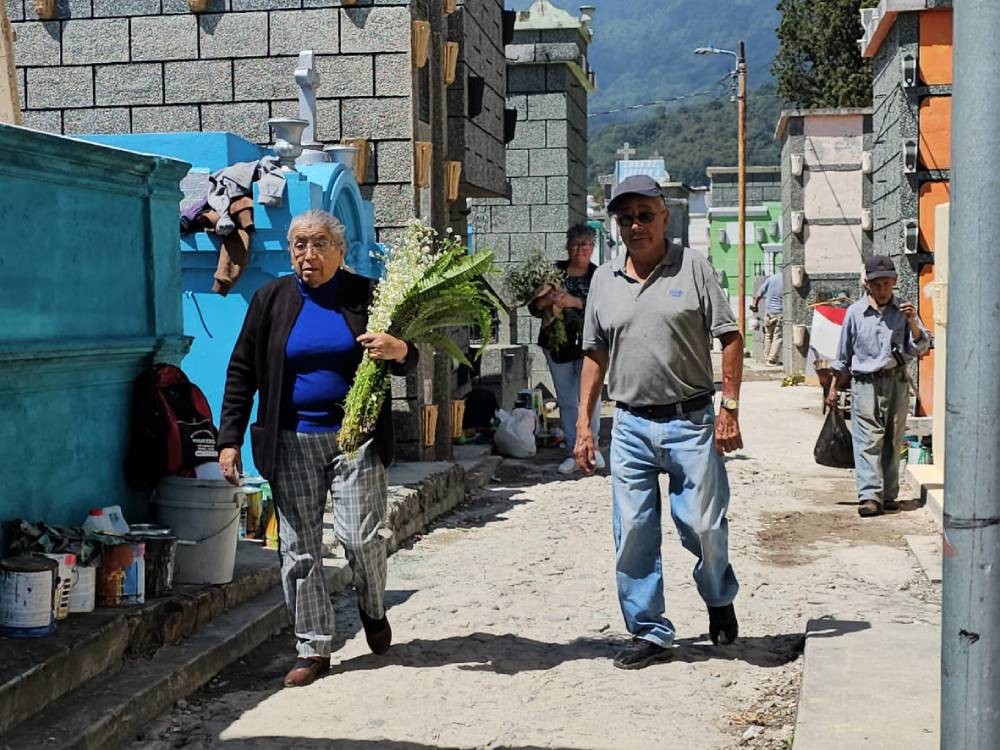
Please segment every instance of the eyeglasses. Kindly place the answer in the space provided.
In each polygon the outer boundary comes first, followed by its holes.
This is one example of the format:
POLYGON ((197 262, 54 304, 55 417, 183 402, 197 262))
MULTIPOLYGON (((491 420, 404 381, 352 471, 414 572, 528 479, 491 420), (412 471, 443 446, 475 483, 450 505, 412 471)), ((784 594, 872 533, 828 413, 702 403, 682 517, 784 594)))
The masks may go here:
POLYGON ((626 214, 616 215, 617 223, 623 228, 630 228, 637 222, 644 225, 648 225, 659 215, 659 211, 644 210, 639 212, 634 216, 626 214))
POLYGON ((309 240, 303 239, 296 239, 293 241, 292 248, 294 254, 299 257, 305 256, 310 248, 318 255, 325 255, 333 251, 335 244, 330 240, 323 238, 309 240))

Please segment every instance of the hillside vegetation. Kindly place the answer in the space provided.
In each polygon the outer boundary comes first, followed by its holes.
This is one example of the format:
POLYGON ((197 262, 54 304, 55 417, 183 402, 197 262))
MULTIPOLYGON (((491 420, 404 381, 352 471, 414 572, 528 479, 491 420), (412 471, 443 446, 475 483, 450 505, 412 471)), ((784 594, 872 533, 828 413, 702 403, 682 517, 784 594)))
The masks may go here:
MULTIPOLYGON (((660 109, 641 121, 615 124, 591 133, 589 143, 590 183, 595 186, 599 175, 612 173, 617 156, 616 152, 626 140, 639 152, 631 158, 650 158, 655 151, 664 158, 672 178, 693 185, 707 184, 705 169, 709 166, 734 166, 737 161, 737 105, 726 97, 672 110, 660 109)), ((755 165, 775 165, 779 163, 780 147, 773 137, 783 103, 772 84, 752 91, 748 98, 748 163, 755 165)))
MULTIPOLYGON (((693 56, 694 48, 711 44, 734 50, 739 40, 744 39, 752 86, 771 82, 770 65, 778 47, 775 30, 780 20, 774 0, 589 0, 596 8, 594 19, 594 38, 590 51, 590 62, 598 77, 598 90, 591 96, 590 107, 593 114, 632 105, 670 99, 705 90, 721 95, 725 92, 719 81, 734 66, 731 56, 693 56)), ((652 109, 592 116, 592 126, 647 116, 652 109)), ((580 0, 551 0, 553 4, 577 16, 580 0)), ((529 8, 533 0, 508 0, 507 7, 517 10, 529 8)))

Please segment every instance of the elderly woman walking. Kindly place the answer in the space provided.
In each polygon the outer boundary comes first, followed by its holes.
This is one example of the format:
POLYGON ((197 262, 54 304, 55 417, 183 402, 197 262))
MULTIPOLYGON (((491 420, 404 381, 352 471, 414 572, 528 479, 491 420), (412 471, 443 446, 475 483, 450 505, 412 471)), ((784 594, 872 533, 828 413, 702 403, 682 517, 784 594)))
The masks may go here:
POLYGON ((218 443, 223 475, 235 485, 242 469, 240 451, 256 393, 260 393, 257 420, 250 428, 254 461, 261 474, 270 481, 279 519, 279 553, 285 598, 294 624, 299 658, 283 680, 286 687, 308 685, 329 668, 334 622, 332 602, 324 580, 322 560, 323 515, 328 491, 332 495, 335 533, 345 550, 359 598, 359 612, 370 648, 379 655, 389 648, 392 634, 383 603, 386 575, 386 541, 379 533, 387 505, 386 467, 392 462, 394 439, 387 400, 373 433, 354 456, 338 450, 337 433, 343 417, 343 404, 365 350, 372 358, 389 361, 392 374, 405 375, 417 366, 417 347, 387 334, 367 334, 368 312, 375 283, 344 268, 345 244, 343 225, 329 213, 312 209, 294 218, 287 232, 293 273, 264 285, 253 297, 229 363, 218 443))
MULTIPOLYGON (((566 332, 566 341, 553 346, 547 327, 542 327, 537 344, 543 349, 553 382, 560 414, 560 424, 565 434, 568 457, 557 467, 560 473, 566 475, 574 473, 579 468, 573 454, 579 405, 580 387, 583 358, 582 343, 584 312, 591 281, 597 267, 591 260, 595 245, 596 231, 583 222, 568 229, 566 243, 567 259, 555 262, 556 267, 565 274, 562 290, 554 290, 534 300, 528 310, 537 317, 541 317, 546 307, 555 306, 561 308, 566 332)), ((591 417, 592 431, 596 442, 600 425, 600 405, 599 400, 591 417)), ((601 469, 606 465, 600 451, 595 451, 596 468, 601 469)))

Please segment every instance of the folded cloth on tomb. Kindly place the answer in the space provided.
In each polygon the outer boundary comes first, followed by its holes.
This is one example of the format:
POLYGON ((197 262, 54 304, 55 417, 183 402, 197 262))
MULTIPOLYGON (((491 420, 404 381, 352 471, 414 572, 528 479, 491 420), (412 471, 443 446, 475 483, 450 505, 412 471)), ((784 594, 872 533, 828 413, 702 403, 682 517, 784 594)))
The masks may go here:
POLYGON ((209 188, 207 198, 208 206, 219 214, 219 218, 215 223, 215 232, 224 236, 235 230, 236 226, 231 214, 230 205, 235 199, 252 195, 254 182, 259 182, 258 203, 267 206, 280 206, 285 188, 285 178, 276 157, 266 156, 257 161, 237 163, 226 167, 209 176, 209 188))

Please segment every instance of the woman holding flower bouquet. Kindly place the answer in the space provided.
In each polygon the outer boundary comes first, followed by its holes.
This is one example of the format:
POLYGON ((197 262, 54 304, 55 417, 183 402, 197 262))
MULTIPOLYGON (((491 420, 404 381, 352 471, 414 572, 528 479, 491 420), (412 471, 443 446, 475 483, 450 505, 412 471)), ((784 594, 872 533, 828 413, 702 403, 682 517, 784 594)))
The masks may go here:
POLYGON ((283 681, 289 687, 308 685, 329 668, 335 614, 323 574, 322 529, 327 493, 332 495, 335 532, 345 550, 359 598, 359 612, 370 649, 379 655, 389 648, 392 635, 383 604, 386 575, 386 540, 379 534, 387 504, 386 466, 392 462, 394 441, 388 400, 383 402, 373 430, 365 435, 356 450, 342 452, 337 435, 344 417, 343 405, 363 359, 389 363, 390 374, 403 376, 415 370, 418 348, 388 333, 368 333, 369 311, 376 283, 342 268, 345 254, 344 227, 332 214, 312 209, 294 218, 287 233, 293 274, 274 280, 255 293, 229 363, 219 436, 220 462, 226 480, 237 485, 242 467, 240 451, 256 393, 260 393, 257 420, 250 428, 255 465, 271 486, 279 517, 279 552, 285 597, 294 625, 299 657, 283 681))
MULTIPOLYGON (((584 311, 592 277, 597 267, 591 260, 595 245, 596 231, 583 222, 568 229, 566 243, 567 259, 554 264, 563 276, 561 287, 550 288, 545 294, 532 300, 528 307, 532 315, 551 321, 561 320, 561 324, 543 325, 539 335, 538 345, 543 349, 555 389, 560 413, 560 423, 566 436, 567 457, 557 468, 561 474, 570 475, 579 469, 573 454, 575 439, 583 358, 582 339, 584 311)), ((600 426, 600 403, 598 402, 591 417, 592 433, 597 440, 600 426)), ((598 469, 604 468, 605 463, 600 451, 595 451, 595 464, 598 469)))

